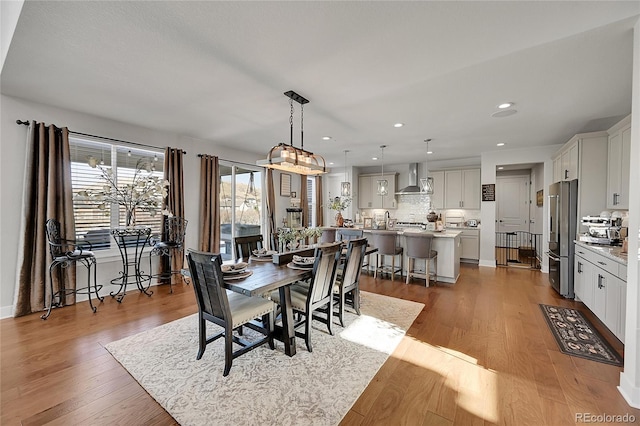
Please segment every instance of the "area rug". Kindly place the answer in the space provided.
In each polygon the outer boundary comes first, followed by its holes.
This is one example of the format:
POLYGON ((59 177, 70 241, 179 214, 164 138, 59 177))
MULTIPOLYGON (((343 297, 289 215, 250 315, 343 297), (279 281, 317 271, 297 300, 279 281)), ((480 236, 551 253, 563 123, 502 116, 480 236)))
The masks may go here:
POLYGON ((620 366, 624 365, 622 359, 618 354, 588 320, 584 317, 582 313, 574 309, 540 304, 543 315, 552 333, 556 340, 561 351, 566 354, 604 363, 620 366))
MULTIPOLYGON (((284 354, 283 344, 278 342, 274 351, 264 345, 234 360, 229 376, 223 378, 224 360, 224 346, 221 340, 209 344, 201 360, 196 362, 198 343, 196 314, 105 345, 107 349, 158 403, 181 425, 337 425, 399 343, 410 326, 423 308, 422 304, 361 291, 361 317, 347 311, 345 318, 345 329, 335 324, 333 336, 329 335, 324 324, 317 323, 312 330, 313 353, 308 353, 303 339, 296 339, 298 353, 291 358, 284 354)), ((210 334, 218 330, 217 326, 208 324, 210 334)), ((245 328, 245 336, 252 337, 252 331, 245 328)))

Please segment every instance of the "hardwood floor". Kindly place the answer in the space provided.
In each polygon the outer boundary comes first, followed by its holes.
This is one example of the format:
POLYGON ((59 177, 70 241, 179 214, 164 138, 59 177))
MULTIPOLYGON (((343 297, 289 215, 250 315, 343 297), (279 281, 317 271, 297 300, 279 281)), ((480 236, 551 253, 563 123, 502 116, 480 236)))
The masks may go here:
MULTIPOLYGON (((399 424, 432 425, 470 425, 495 424, 518 425, 552 425, 575 424, 575 413, 608 414, 632 414, 640 422, 640 411, 629 407, 616 389, 621 368, 567 356, 559 352, 538 307, 538 303, 576 307, 582 310, 619 352, 623 347, 582 304, 560 298, 547 284, 547 276, 539 272, 512 268, 485 268, 463 265, 461 279, 454 285, 439 284, 426 289, 418 281, 411 285, 363 275, 362 290, 425 303, 425 307, 401 343, 342 421, 343 425, 399 424)), ((120 305, 108 296, 95 315, 91 313, 86 302, 54 311, 48 320, 41 321, 38 314, 0 321, 1 356, 1 425, 82 424, 170 425, 176 423, 103 348, 105 344, 196 312, 195 300, 191 286, 174 285, 174 294, 169 294, 167 286, 156 287, 152 298, 131 291, 120 305)))

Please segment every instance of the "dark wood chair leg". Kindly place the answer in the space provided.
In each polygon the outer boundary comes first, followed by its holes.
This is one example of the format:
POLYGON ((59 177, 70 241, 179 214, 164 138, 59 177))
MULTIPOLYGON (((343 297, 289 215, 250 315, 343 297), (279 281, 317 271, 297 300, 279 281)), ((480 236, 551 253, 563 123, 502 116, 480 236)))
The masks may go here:
POLYGON ((233 356, 233 331, 227 327, 225 331, 225 366, 223 376, 227 376, 229 373, 232 366, 233 356))
POLYGON ((308 352, 312 352, 312 348, 310 336, 311 336, 311 329, 312 317, 313 316, 308 313, 307 314, 307 318, 305 324, 305 341, 307 348, 308 352))
POLYGON ((199 316, 199 349, 196 360, 200 360, 201 359, 205 351, 207 342, 206 331, 206 322, 204 318, 200 315, 199 316))

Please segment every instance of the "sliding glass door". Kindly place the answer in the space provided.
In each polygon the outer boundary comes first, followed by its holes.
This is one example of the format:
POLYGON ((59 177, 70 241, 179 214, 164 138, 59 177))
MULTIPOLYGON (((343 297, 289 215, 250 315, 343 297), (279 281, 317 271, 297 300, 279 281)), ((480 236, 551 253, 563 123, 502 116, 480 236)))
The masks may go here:
POLYGON ((223 255, 223 259, 234 259, 235 255, 233 244, 233 239, 238 236, 262 235, 263 211, 262 168, 255 168, 247 165, 220 161, 220 213, 221 223, 220 227, 221 243, 220 251, 223 255))

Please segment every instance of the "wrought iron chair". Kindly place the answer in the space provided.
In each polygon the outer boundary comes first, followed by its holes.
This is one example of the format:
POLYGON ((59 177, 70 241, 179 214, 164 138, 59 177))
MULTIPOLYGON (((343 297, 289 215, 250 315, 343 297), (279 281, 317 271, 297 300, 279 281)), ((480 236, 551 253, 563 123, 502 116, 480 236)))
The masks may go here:
MULTIPOLYGON (((293 311, 299 314, 299 319, 294 325, 296 336, 304 338, 308 351, 312 353, 311 336, 311 328, 312 320, 319 320, 327 325, 329 334, 333 335, 332 327, 333 307, 333 290, 337 268, 341 254, 341 242, 334 243, 320 246, 315 249, 315 260, 312 272, 312 277, 309 284, 305 283, 291 285, 291 302, 293 311), (323 312, 325 316, 314 315, 315 312, 323 312), (296 330, 304 325, 304 333, 296 330)), ((279 292, 273 292, 270 298, 281 306, 279 292)))
POLYGON ((367 238, 361 238, 359 239, 353 239, 349 240, 346 256, 344 260, 344 267, 341 277, 336 278, 336 283, 333 291, 338 303, 338 316, 341 326, 344 326, 344 310, 346 302, 350 302, 357 314, 360 315, 360 298, 359 281, 366 250, 367 246, 367 238))
POLYGON ((236 255, 236 259, 242 258, 246 260, 250 257, 253 251, 259 249, 263 248, 263 235, 253 235, 251 236, 243 236, 234 238, 234 243, 236 255))
POLYGON ((164 221, 164 232, 160 241, 151 239, 150 243, 151 249, 149 253, 149 271, 152 271, 152 256, 160 256, 162 261, 162 256, 168 257, 169 270, 150 275, 151 278, 157 278, 160 283, 168 280, 170 288, 170 293, 172 293, 172 276, 175 274, 180 274, 182 267, 180 266, 175 270, 172 269, 172 258, 180 255, 179 259, 184 259, 184 242, 188 221, 182 217, 173 216, 167 217, 164 221))
POLYGON ((86 242, 64 239, 61 235, 61 229, 60 222, 55 219, 48 219, 46 223, 46 232, 52 261, 49 267, 49 287, 50 293, 49 306, 44 308, 48 311, 40 317, 46 320, 51 313, 52 307, 60 307, 64 305, 67 294, 87 294, 92 311, 95 313, 98 309, 93 304, 91 295, 94 291, 97 299, 101 302, 105 299, 99 295, 102 285, 97 286, 96 275, 96 259, 90 243, 86 242), (63 287, 54 293, 53 278, 53 271, 59 266, 58 274, 59 282, 63 284, 62 274, 64 269, 76 264, 78 262, 82 264, 86 267, 88 272, 87 281, 87 286, 79 289, 68 289, 63 287), (92 291, 91 285, 92 268, 93 270, 93 289, 92 291), (53 301, 58 297, 58 302, 53 301))
POLYGON ((205 351, 207 345, 221 337, 225 339, 225 366, 223 376, 228 376, 234 359, 251 350, 266 343, 274 350, 273 334, 274 324, 274 303, 267 299, 259 297, 251 297, 230 291, 225 289, 221 267, 222 261, 222 254, 217 254, 188 250, 187 258, 198 306, 199 346, 197 360, 201 359, 205 351), (263 338, 250 342, 232 334, 235 329, 241 337, 242 326, 246 326, 263 334, 263 338), (206 336, 206 320, 218 325, 224 329, 217 334, 210 337, 206 336), (240 345, 241 349, 233 351, 233 343, 240 345), (257 318, 262 318, 261 323, 253 320, 257 318))

